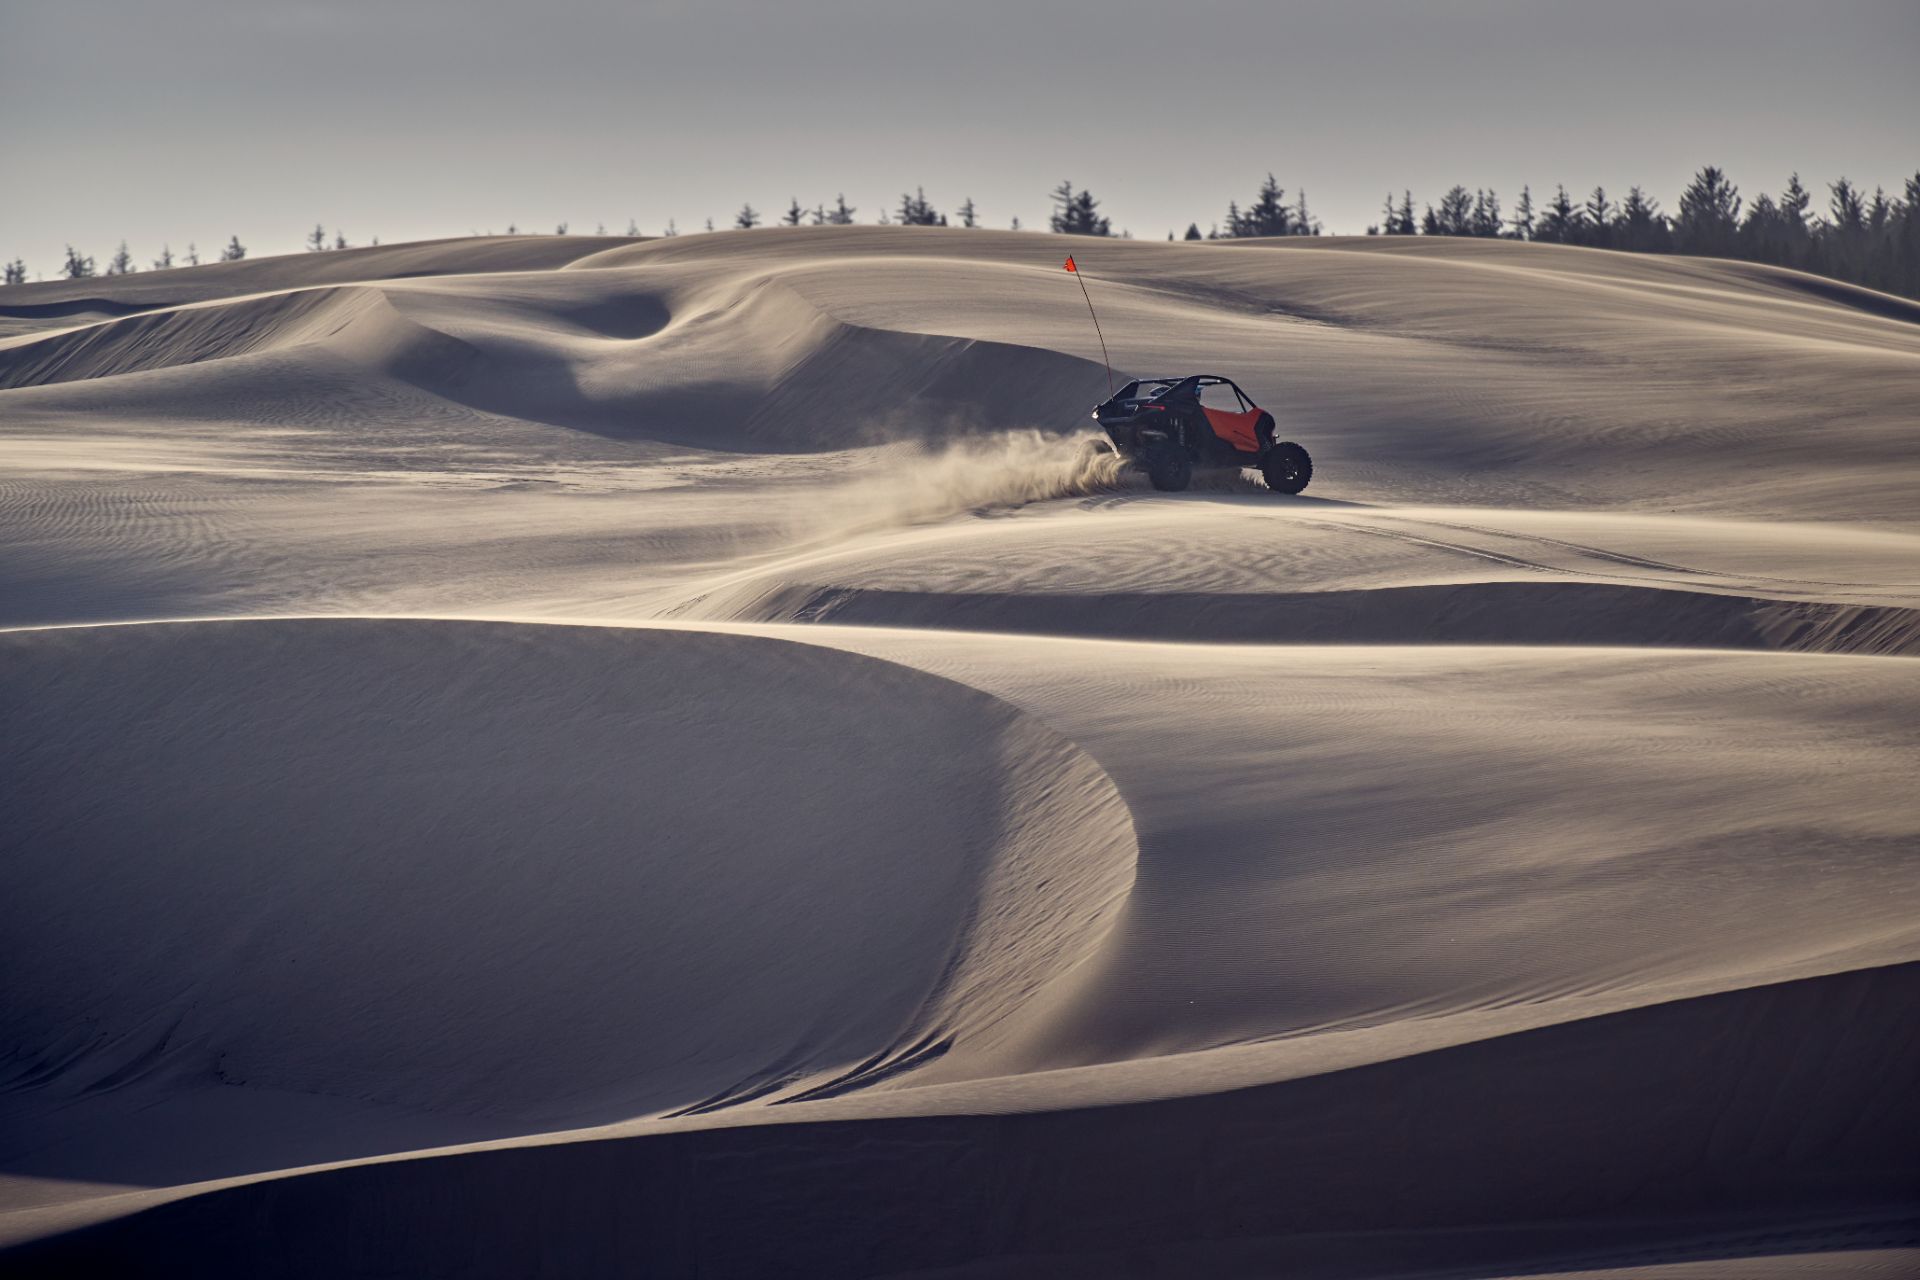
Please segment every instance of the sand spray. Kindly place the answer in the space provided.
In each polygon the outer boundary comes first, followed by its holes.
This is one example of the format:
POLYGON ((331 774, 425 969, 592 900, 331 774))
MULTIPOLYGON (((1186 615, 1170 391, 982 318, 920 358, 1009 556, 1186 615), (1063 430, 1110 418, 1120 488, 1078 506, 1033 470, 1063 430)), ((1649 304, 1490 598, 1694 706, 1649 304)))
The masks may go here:
POLYGON ((1094 448, 1098 438, 1090 434, 1066 436, 1033 429, 961 437, 937 444, 906 441, 868 450, 857 475, 820 493, 809 510, 799 516, 795 534, 804 538, 838 538, 881 529, 935 522, 971 512, 986 513, 1042 501, 1111 492, 1126 485, 1119 456, 1094 448))
MULTIPOLYGON (((1095 433, 1062 434, 1035 428, 953 435, 939 441, 908 440, 870 446, 843 455, 847 476, 812 488, 802 503, 787 508, 776 522, 782 555, 812 556, 853 539, 969 516, 1004 516, 1032 503, 1107 495, 1155 496, 1142 473, 1130 467, 1095 433)), ((1254 491, 1265 486, 1241 472, 1196 472, 1191 489, 1198 491, 1254 491)))

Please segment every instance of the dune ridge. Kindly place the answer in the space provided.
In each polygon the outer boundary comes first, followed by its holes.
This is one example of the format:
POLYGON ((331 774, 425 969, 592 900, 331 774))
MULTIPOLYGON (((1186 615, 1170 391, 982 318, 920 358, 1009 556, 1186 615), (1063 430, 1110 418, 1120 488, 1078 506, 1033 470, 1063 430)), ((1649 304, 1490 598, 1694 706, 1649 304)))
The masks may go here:
POLYGON ((1605 584, 1493 583, 1377 588, 1362 591, 1228 595, 1164 593, 1036 594, 923 594, 849 587, 734 588, 726 602, 703 599, 681 616, 778 623, 815 622, 1224 643, 1503 644, 1750 649, 1902 656, 1920 655, 1920 610, 1763 599, 1605 584))

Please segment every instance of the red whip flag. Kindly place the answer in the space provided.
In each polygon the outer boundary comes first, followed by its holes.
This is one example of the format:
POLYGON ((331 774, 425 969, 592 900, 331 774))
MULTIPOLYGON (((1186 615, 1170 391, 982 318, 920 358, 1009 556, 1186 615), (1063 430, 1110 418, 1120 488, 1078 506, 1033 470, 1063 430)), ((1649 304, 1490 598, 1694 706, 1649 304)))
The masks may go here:
POLYGON ((1110 395, 1113 387, 1113 376, 1102 333, 1088 293, 1084 278, 1078 271, 1074 258, 1070 254, 1066 259, 1064 265, 1066 271, 1075 275, 1082 290, 1101 345, 1103 364, 1106 366, 1110 395))

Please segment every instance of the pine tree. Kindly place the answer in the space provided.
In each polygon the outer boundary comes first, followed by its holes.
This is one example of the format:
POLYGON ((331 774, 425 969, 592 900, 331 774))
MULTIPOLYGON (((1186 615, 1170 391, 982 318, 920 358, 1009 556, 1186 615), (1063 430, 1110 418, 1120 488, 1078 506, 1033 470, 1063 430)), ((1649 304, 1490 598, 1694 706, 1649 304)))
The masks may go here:
POLYGON ((1862 278, 1867 255, 1866 250, 1868 235, 1865 201, 1861 192, 1844 176, 1830 186, 1829 218, 1820 235, 1822 270, 1841 279, 1858 280, 1862 278))
POLYGON ((1019 218, 1016 214, 1010 221, 1009 230, 1017 232, 1023 229, 1019 218))
POLYGON ((197 251, 197 245, 190 241, 184 258, 185 264, 189 266, 197 266, 202 264, 197 251))
POLYGON ((943 225, 943 220, 926 199, 923 186, 913 194, 902 193, 897 222, 904 226, 928 226, 943 225))
POLYGON ((1865 229, 1865 206, 1862 193, 1844 176, 1830 186, 1831 197, 1830 201, 1831 225, 1837 232, 1854 236, 1865 229))
POLYGON ((1080 234, 1105 237, 1111 235, 1110 220, 1097 214, 1097 202, 1088 190, 1082 189, 1076 197, 1075 214, 1075 221, 1080 229, 1080 234))
POLYGON ((1199 230, 1196 223, 1190 223, 1189 227, 1184 235, 1183 239, 1189 241, 1195 241, 1203 239, 1202 234, 1199 230))
POLYGON ((106 270, 107 275, 119 275, 132 274, 136 269, 126 243, 123 239, 115 255, 110 260, 106 270))
POLYGON ((960 220, 960 224, 963 228, 974 229, 979 226, 976 206, 971 197, 967 197, 957 211, 960 220))
POLYGON ((1249 206, 1244 216, 1238 216, 1230 206, 1229 222, 1235 236, 1260 237, 1289 235, 1293 233, 1292 211, 1284 201, 1284 193, 1271 171, 1257 191, 1255 202, 1249 206))
POLYGON ((1472 235, 1485 238, 1499 238, 1502 230, 1501 206, 1496 192, 1492 189, 1476 190, 1472 219, 1472 235))
POLYGON ((306 247, 309 252, 324 251, 327 247, 326 235, 322 226, 316 222, 314 229, 308 236, 306 242, 306 247))
POLYGON ((1891 235, 1894 245, 1894 276, 1888 287, 1909 297, 1920 297, 1920 172, 1904 183, 1904 196, 1898 216, 1898 224, 1891 235))
POLYGON ((4 285, 10 285, 23 284, 27 282, 27 269, 23 260, 17 258, 4 266, 4 285))
POLYGON ((1383 207, 1383 219, 1380 229, 1381 233, 1387 235, 1394 235, 1398 234, 1397 212, 1395 200, 1390 191, 1386 195, 1383 207))
POLYGON ((1810 241, 1808 218, 1812 197, 1801 183, 1798 173, 1794 171, 1778 205, 1783 249, 1782 262, 1788 265, 1797 265, 1805 261, 1810 241))
POLYGON ((1581 212, 1572 203, 1563 185, 1557 185, 1555 198, 1546 208, 1536 225, 1533 239, 1540 242, 1567 244, 1579 243, 1583 233, 1581 212))
POLYGON ((710 216, 705 219, 704 227, 707 232, 712 232, 715 228, 713 218, 710 216))
POLYGON ((1321 234, 1321 224, 1311 216, 1305 191, 1302 189, 1297 192, 1295 206, 1293 212, 1293 225, 1291 234, 1303 236, 1317 236, 1321 234))
POLYGON ((1739 256, 1761 262, 1777 263, 1783 261, 1785 250, 1784 220, 1771 197, 1762 191, 1748 206, 1746 217, 1739 231, 1739 256))
POLYGON ((336 231, 334 242, 332 247, 336 250, 343 250, 351 247, 343 232, 336 231))
POLYGON ((1866 260, 1861 277, 1862 282, 1881 288, 1896 274, 1897 253, 1891 231, 1900 212, 1899 203, 1888 199, 1883 187, 1876 186, 1873 200, 1868 204, 1866 260))
POLYGON ((640 233, 637 226, 637 220, 630 217, 627 229, 625 234, 629 237, 638 237, 640 233))
POLYGON ((1516 207, 1514 215, 1509 223, 1511 238, 1522 241, 1531 240, 1534 234, 1534 210, 1529 185, 1523 185, 1523 190, 1516 207))
POLYGON ((791 197, 789 210, 782 216, 782 225, 797 227, 801 225, 806 212, 800 205, 796 197, 791 197))
POLYGON ((162 254, 152 262, 153 269, 160 270, 170 269, 176 264, 170 249, 170 245, 163 245, 162 254))
POLYGON ((1421 223, 1420 234, 1431 236, 1442 234, 1440 221, 1433 207, 1429 204, 1425 208, 1421 223))
POLYGON ((676 221, 670 217, 668 225, 663 229, 663 238, 673 238, 679 236, 676 221))
POLYGON ((848 205, 843 193, 836 196, 836 205, 827 213, 826 220, 829 224, 839 226, 853 225, 857 208, 848 205))
POLYGON ((1052 194, 1056 209, 1050 220, 1051 229, 1057 233, 1099 236, 1111 236, 1110 220, 1097 214, 1098 201, 1086 190, 1075 192, 1069 181, 1064 181, 1052 194))
POLYGON ((220 260, 224 262, 238 261, 244 259, 247 254, 247 249, 239 240, 236 234, 230 238, 230 242, 222 251, 220 260))
POLYGON ((1057 233, 1066 231, 1068 218, 1073 208, 1074 192, 1070 181, 1065 180, 1050 193, 1054 208, 1049 220, 1050 229, 1057 233))
POLYGON ((745 203, 737 215, 734 225, 736 229, 752 229, 760 226, 760 215, 749 203, 745 203))
POLYGON ((827 224, 827 216, 824 204, 817 204, 810 214, 810 225, 818 227, 827 224))
POLYGON ((562 222, 556 225, 555 236, 564 236, 568 234, 569 223, 562 222))
POLYGON ((1658 202, 1647 197, 1638 185, 1631 188, 1614 221, 1616 247, 1637 252, 1667 252, 1672 247, 1668 221, 1659 211, 1658 202))
POLYGON ((1585 243, 1595 247, 1607 248, 1612 246, 1615 209, 1609 200, 1602 186, 1596 186, 1582 210, 1584 215, 1585 243))
POLYGON ((81 255, 69 244, 66 249, 66 258, 62 268, 62 275, 69 279, 77 279, 93 277, 96 273, 94 258, 81 255))
POLYGON ((1410 190, 1404 190, 1397 226, 1396 234, 1409 236, 1416 234, 1416 227, 1410 190))
POLYGON ((1464 236, 1472 234, 1472 197, 1464 186, 1454 185, 1443 197, 1437 214, 1433 220, 1434 229, 1428 233, 1450 236, 1464 236))
POLYGON ((1675 226, 1675 241, 1680 252, 1708 256, 1725 256, 1733 251, 1742 203, 1737 188, 1728 181, 1723 171, 1709 165, 1699 171, 1682 194, 1675 226))

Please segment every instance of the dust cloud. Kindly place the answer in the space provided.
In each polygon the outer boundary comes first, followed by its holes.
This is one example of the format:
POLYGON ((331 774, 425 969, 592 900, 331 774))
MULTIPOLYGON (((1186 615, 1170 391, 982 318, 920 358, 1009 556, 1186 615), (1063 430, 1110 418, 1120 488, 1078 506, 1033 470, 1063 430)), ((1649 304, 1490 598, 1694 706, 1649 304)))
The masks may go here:
POLYGON ((798 516, 792 534, 804 540, 831 540, 877 530, 935 522, 966 513, 1009 509, 1036 502, 1116 491, 1127 485, 1122 460, 1093 435, 1062 436, 1033 429, 968 437, 939 445, 905 443, 878 448, 858 476, 821 494, 814 508, 798 516))

